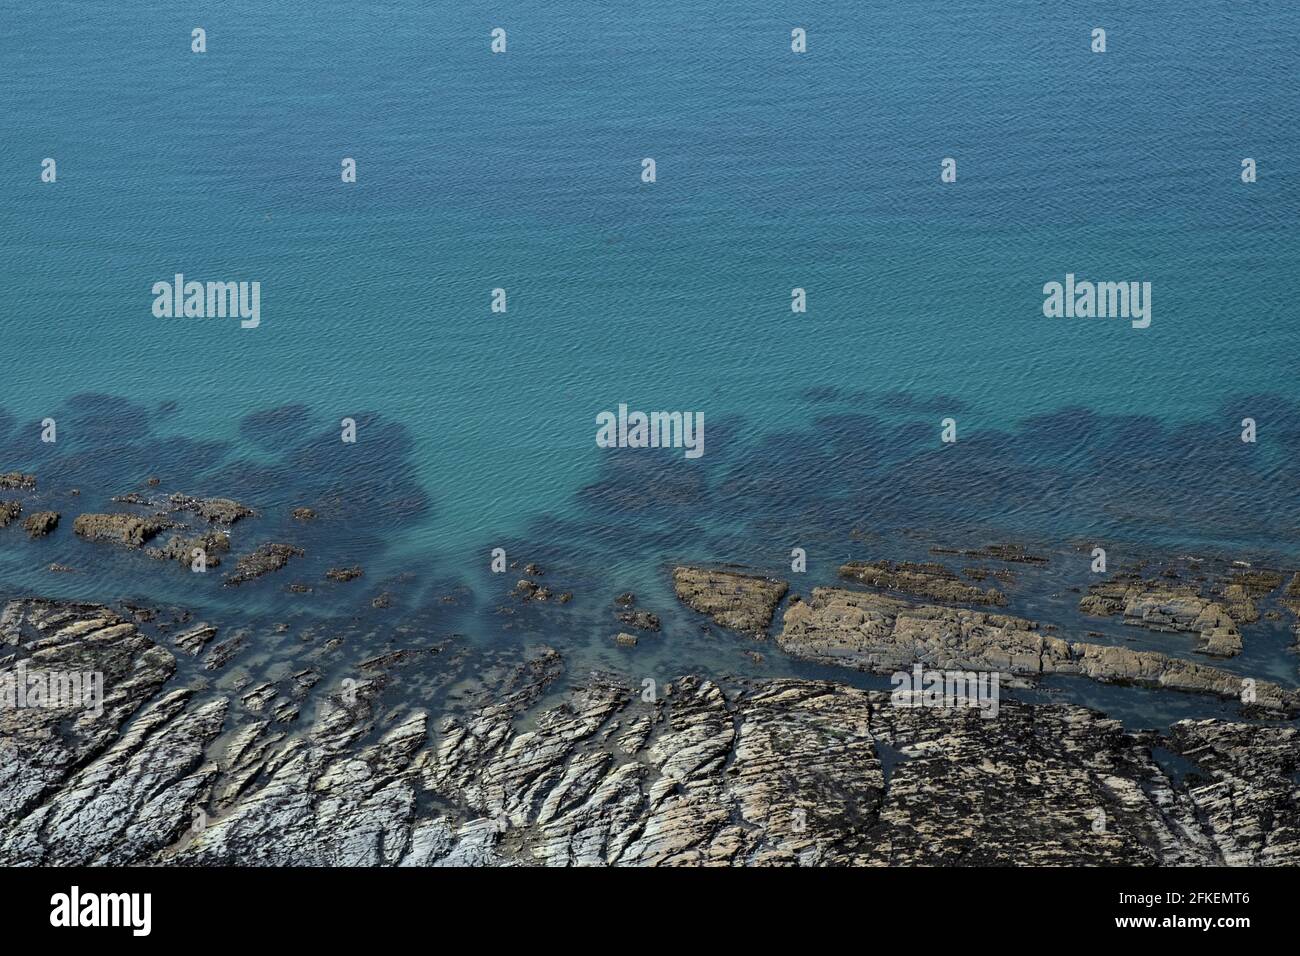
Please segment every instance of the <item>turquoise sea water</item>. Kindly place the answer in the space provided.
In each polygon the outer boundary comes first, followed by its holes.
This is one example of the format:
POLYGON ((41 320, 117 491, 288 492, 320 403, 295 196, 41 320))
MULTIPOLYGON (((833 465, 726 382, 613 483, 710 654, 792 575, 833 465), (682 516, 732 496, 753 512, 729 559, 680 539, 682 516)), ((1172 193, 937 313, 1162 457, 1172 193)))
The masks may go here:
MULTIPOLYGON (((811 578, 847 557, 901 552, 903 531, 956 544, 1014 535, 1066 551, 1081 538, 1128 552, 1168 547, 1300 561, 1300 381, 1296 378, 1300 8, 1290 1, 1143 4, 1140 10, 1071 2, 729 4, 672 0, 615 6, 566 0, 526 9, 482 3, 231 3, 212 6, 56 2, 5 14, 0 36, 0 273, 6 363, 0 417, 0 467, 36 470, 50 499, 91 511, 158 474, 167 490, 233 495, 260 509, 245 541, 299 536, 320 566, 359 561, 372 581, 405 581, 413 604, 457 586, 502 591, 485 574, 490 547, 545 563, 596 604, 627 588, 667 601, 663 567, 674 560, 734 561, 781 571, 793 545, 809 548, 811 578), (706 455, 596 449, 595 414, 618 406, 705 412, 706 455), (153 317, 150 286, 174 275, 262 282, 262 324, 153 317), (1151 281, 1153 324, 1043 318, 1042 285, 1070 273, 1096 280, 1151 281), (328 501, 328 520, 304 531, 287 520, 288 508, 328 501), (337 441, 343 416, 362 423, 357 446, 337 441), (939 445, 940 418, 958 419, 958 445, 939 445), (1260 423, 1256 446, 1238 440, 1244 416, 1260 423), (58 443, 39 443, 39 421, 58 420, 58 443), (508 30, 508 53, 490 54, 490 30, 508 30), (808 29, 808 53, 790 53, 793 26, 808 29), (492 288, 508 290, 508 314, 489 311, 492 288), (340 183, 342 157, 357 159, 358 183, 340 183), (794 286, 808 289, 808 314, 790 312, 794 286), (958 182, 940 183, 940 160, 957 158, 958 182), (1107 29, 1107 53, 1089 52, 1094 26, 1107 29), (58 160, 58 182, 39 182, 44 157, 58 160), (189 52, 193 27, 207 30, 207 53, 189 52), (1240 162, 1258 160, 1259 182, 1242 184, 1240 162), (658 183, 639 181, 645 156, 656 158, 658 183)), ((88 564, 67 526, 51 541, 29 546, 11 531, 0 566, 7 588, 102 598, 160 594, 182 603, 230 601, 215 582, 200 594, 187 574, 116 554, 78 576, 49 575, 49 560, 88 564)), ((239 605, 277 608, 282 581, 241 590, 239 605)), ((567 640, 608 641, 594 619, 567 640)))

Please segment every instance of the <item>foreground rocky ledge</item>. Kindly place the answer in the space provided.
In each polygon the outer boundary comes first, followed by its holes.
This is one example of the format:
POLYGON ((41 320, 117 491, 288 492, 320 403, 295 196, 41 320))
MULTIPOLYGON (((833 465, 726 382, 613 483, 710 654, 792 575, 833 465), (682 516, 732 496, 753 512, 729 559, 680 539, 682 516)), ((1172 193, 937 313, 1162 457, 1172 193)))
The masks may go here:
MULTIPOLYGON (((695 676, 638 688, 596 674, 556 699, 563 663, 556 652, 542 649, 493 682, 470 707, 435 718, 419 708, 378 706, 385 671, 406 654, 398 650, 369 662, 354 694, 338 694, 302 678, 303 713, 315 714, 300 733, 253 713, 246 700, 172 685, 177 660, 121 613, 94 606, 17 600, 0 612, 0 676, 19 663, 53 670, 98 669, 106 673, 103 713, 0 708, 0 864, 230 863, 279 865, 636 864, 1300 864, 1300 807, 1295 779, 1300 748, 1296 728, 1209 720, 1179 722, 1168 736, 1126 733, 1118 722, 1078 706, 1004 702, 993 720, 974 710, 895 707, 889 695, 825 681, 783 680, 721 684, 695 676), (1152 757, 1158 746, 1199 768, 1180 782, 1152 757)), ((206 643, 185 632, 175 642, 185 648, 206 643)))

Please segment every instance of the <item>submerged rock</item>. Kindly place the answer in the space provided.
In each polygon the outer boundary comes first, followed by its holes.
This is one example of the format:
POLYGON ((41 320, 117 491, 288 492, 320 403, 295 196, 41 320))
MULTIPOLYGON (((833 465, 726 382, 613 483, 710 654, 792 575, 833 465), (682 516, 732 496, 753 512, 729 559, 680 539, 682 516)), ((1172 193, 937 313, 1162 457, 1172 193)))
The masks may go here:
POLYGON ((353 567, 335 568, 330 568, 324 573, 327 579, 338 582, 348 582, 357 579, 363 575, 363 569, 359 566, 351 566, 353 567))
POLYGON ((572 593, 564 592, 556 596, 551 589, 527 578, 523 578, 518 580, 511 594, 525 601, 532 601, 549 602, 554 596, 560 604, 566 603, 572 599, 572 593))
POLYGON ((306 554, 303 550, 292 545, 277 543, 264 543, 251 552, 242 556, 237 560, 235 573, 226 579, 225 586, 236 586, 283 568, 292 557, 300 557, 306 554))
POLYGON ((789 588, 785 581, 727 571, 690 567, 678 567, 673 570, 674 590, 678 599, 694 610, 708 615, 720 626, 751 634, 763 634, 770 624, 776 607, 789 588))
POLYGON ((1049 563, 1046 557, 1031 553, 1021 545, 1011 544, 993 544, 984 547, 972 549, 958 549, 939 547, 931 547, 930 553, 938 555, 952 555, 980 559, 990 559, 1010 563, 1045 565, 1049 563))
POLYGON ((640 630, 658 632, 661 628, 661 621, 658 615, 646 610, 635 607, 635 597, 629 593, 618 597, 615 601, 616 610, 615 617, 621 623, 640 630))
POLYGON ((863 562, 849 562, 839 569, 840 576, 877 588, 896 591, 919 597, 952 602, 983 605, 1006 605, 1007 598, 995 588, 983 589, 960 581, 955 573, 941 565, 933 563, 921 565, 906 563, 895 564, 886 561, 873 563, 863 562))

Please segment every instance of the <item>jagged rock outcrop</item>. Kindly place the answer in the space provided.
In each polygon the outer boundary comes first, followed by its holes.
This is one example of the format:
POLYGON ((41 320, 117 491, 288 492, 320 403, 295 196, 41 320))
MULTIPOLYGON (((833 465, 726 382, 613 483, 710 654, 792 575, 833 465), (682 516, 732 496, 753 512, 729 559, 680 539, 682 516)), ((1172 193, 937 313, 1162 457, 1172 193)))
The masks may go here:
POLYGON ((24 522, 24 527, 30 538, 37 538, 46 536, 56 528, 61 517, 58 512, 50 511, 42 511, 31 514, 24 522))
MULTIPOLYGON (((672 684, 672 692, 647 703, 631 687, 598 677, 576 691, 564 705, 541 712, 527 730, 515 726, 516 709, 509 704, 489 706, 465 719, 451 718, 443 726, 438 749, 425 768, 426 784, 440 797, 460 805, 472 818, 444 820, 438 852, 453 859, 554 864, 689 864, 830 863, 850 861, 858 829, 868 822, 881 793, 882 777, 867 728, 869 705, 862 691, 815 683, 783 682, 730 700, 714 682, 688 677, 672 684)), ((426 849, 420 863, 438 859, 426 849)))
POLYGON ((1300 763, 1300 731, 1293 727, 1277 727, 1207 720, 1183 720, 1171 728, 1174 749, 1194 761, 1203 771, 1189 786, 1188 794, 1225 865, 1300 865, 1300 763))
POLYGON ((37 479, 35 475, 18 472, 0 473, 0 489, 27 490, 35 490, 37 479))
MULTIPOLYGON (((1241 699, 1244 687, 1242 677, 1219 669, 1154 652, 1092 643, 1072 643, 1039 631, 1035 622, 1013 616, 937 605, 921 605, 871 593, 833 588, 816 588, 810 602, 791 602, 777 643, 788 652, 804 659, 882 673, 904 670, 919 660, 937 669, 985 670, 1032 678, 1047 674, 1076 674, 1102 681, 1127 683, 1241 699)), ((1266 681, 1256 681, 1254 709, 1291 714, 1300 713, 1300 695, 1266 681)))
MULTIPOLYGON (((1004 702, 995 721, 969 710, 896 707, 887 693, 865 692, 828 682, 787 680, 745 685, 729 694, 710 681, 686 677, 656 701, 647 704, 630 688, 598 678, 523 728, 510 706, 489 706, 470 718, 450 720, 425 776, 439 798, 463 810, 416 823, 407 864, 468 863, 622 864, 1089 865, 1137 864, 1192 865, 1225 862, 1214 832, 1204 829, 1197 814, 1203 807, 1151 757, 1153 744, 1181 748, 1182 742, 1126 733, 1120 723, 1081 707, 1004 702)), ((1253 740, 1233 752, 1265 773, 1269 792, 1284 792, 1293 763, 1253 755, 1253 740)), ((1244 833, 1268 825, 1274 804, 1265 800, 1229 826, 1244 833)), ((1300 849, 1295 833, 1278 832, 1266 858, 1281 862, 1300 849)))
POLYGON ((243 865, 373 866, 397 864, 408 850, 415 807, 415 790, 409 769, 412 758, 426 742, 425 714, 415 711, 367 747, 352 748, 374 725, 364 707, 356 711, 336 700, 321 713, 306 736, 267 743, 267 721, 248 726, 229 743, 216 782, 225 810, 166 856, 178 863, 236 863, 243 865))
POLYGON ((1220 604, 1202 597, 1195 588, 1133 579, 1115 579, 1092 585, 1079 603, 1080 611, 1097 616, 1123 615, 1125 624, 1135 624, 1156 630, 1197 633, 1203 643, 1196 649, 1209 655, 1228 657, 1240 653, 1242 645, 1241 635, 1233 619, 1220 604))
POLYGON ((95 707, 88 701, 53 701, 67 706, 0 706, 0 865, 123 862, 114 848, 121 841, 131 844, 127 855, 140 856, 167 845, 172 833, 156 830, 155 812, 191 790, 188 784, 164 797, 160 791, 189 777, 203 742, 195 725, 178 721, 189 693, 179 690, 155 699, 175 670, 174 657, 141 634, 134 623, 101 606, 32 601, 9 602, 0 616, 0 683, 17 681, 20 674, 101 675, 102 698, 95 707), (153 700, 143 715, 128 726, 131 716, 153 700))
MULTIPOLYGON (((573 599, 573 594, 567 591, 557 594, 551 589, 529 578, 520 578, 511 594, 523 601, 549 602, 553 597, 560 604, 566 604, 573 599)), ((536 568, 534 564, 529 568, 536 568)), ((534 571, 535 575, 541 571, 534 571)))
POLYGON ((230 551, 230 538, 225 532, 214 531, 191 537, 180 535, 171 535, 161 548, 149 548, 146 553, 157 560, 169 560, 188 567, 192 566, 196 558, 195 551, 202 551, 206 567, 220 566, 220 555, 230 551))
POLYGON ((1218 862, 1211 842, 1199 826, 1193 804, 1152 759, 1148 739, 1126 733, 1119 722, 1074 705, 1031 705, 1002 700, 996 719, 984 719, 977 710, 889 707, 887 694, 876 693, 871 728, 879 746, 895 752, 885 797, 863 862, 894 865, 990 866, 995 865, 1200 865, 1218 862))
MULTIPOLYGON (((821 680, 715 681, 691 675, 651 686, 593 673, 561 692, 561 655, 543 647, 510 668, 483 672, 481 689, 440 715, 383 698, 388 673, 447 647, 386 651, 360 664, 350 685, 330 687, 312 667, 241 684, 237 695, 169 684, 177 661, 131 618, 103 606, 28 600, 9 602, 0 613, 0 689, 18 666, 103 672, 103 710, 0 707, 0 864, 373 865, 1200 865, 1294 865, 1300 861, 1300 729, 1208 719, 1178 722, 1169 735, 1127 732, 1120 722, 1080 706, 1002 700, 995 718, 973 708, 912 706, 921 700, 821 680), (292 735, 283 726, 318 686, 309 727, 292 735), (1183 778, 1161 765, 1163 749, 1195 768, 1183 778)), ((1013 618, 964 609, 932 608, 896 627, 927 629, 930 611, 966 616, 969 628, 1026 632, 1013 618)), ((202 623, 175 635, 173 644, 192 653, 212 639, 217 628, 202 623)))
POLYGON ((1239 625, 1253 623, 1259 620, 1260 614, 1256 603, 1257 599, 1265 597, 1282 584, 1283 577, 1279 572, 1262 569, 1251 569, 1237 572, 1216 587, 1215 592, 1231 618, 1239 625))
POLYGON ((728 571, 678 566, 672 571, 675 595, 687 606, 710 617, 720 626, 751 634, 763 634, 770 624, 776 607, 789 588, 784 581, 728 571))

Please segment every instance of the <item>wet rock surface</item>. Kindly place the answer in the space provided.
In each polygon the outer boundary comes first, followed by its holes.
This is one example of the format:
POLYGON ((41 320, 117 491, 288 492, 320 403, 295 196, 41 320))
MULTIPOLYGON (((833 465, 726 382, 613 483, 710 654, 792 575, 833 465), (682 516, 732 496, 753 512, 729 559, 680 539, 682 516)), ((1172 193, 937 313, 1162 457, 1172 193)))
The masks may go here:
POLYGON ((1216 587, 1216 594, 1232 619, 1240 625, 1253 623, 1261 618, 1256 602, 1269 595, 1283 583, 1284 576, 1278 571, 1250 569, 1236 573, 1216 587))
POLYGON ((232 499, 219 497, 201 498, 177 493, 169 496, 168 500, 171 510, 191 512, 205 521, 230 526, 243 518, 252 516, 256 513, 250 508, 232 499))
MULTIPOLYGON (((1201 643, 1197 650, 1209 655, 1227 657, 1241 653, 1242 638, 1235 622, 1223 606, 1200 595, 1196 588, 1132 579, 1115 579, 1092 585, 1080 601, 1080 611, 1097 616, 1122 615, 1126 624, 1135 624, 1155 630, 1188 632, 1199 635, 1201 643)), ((1245 620, 1258 619, 1244 586, 1235 584, 1232 594, 1245 620)))
POLYGON ((1294 621, 1293 629, 1296 637, 1297 648, 1300 648, 1300 572, 1297 572, 1288 583, 1283 593, 1283 605, 1291 615, 1294 621))
POLYGON ((1195 760, 1201 771, 1187 789, 1200 821, 1212 839, 1217 859, 1228 865, 1300 865, 1300 781, 1296 781, 1300 763, 1300 731, 1293 727, 1275 727, 1207 720, 1187 720, 1175 724, 1171 732, 1175 751, 1195 760))
POLYGON ((674 591, 679 600, 694 610, 707 615, 722 627, 750 634, 763 634, 771 622, 775 609, 788 590, 788 584, 784 581, 730 571, 682 566, 675 568, 672 573, 674 591))
MULTIPOLYGON (((1243 678, 1230 672, 1154 652, 1086 642, 1070 642, 1040 631, 1036 622, 1014 616, 944 606, 916 604, 867 592, 833 588, 816 588, 810 602, 795 601, 788 607, 777 643, 788 652, 803 659, 881 673, 892 673, 922 662, 937 669, 991 671, 1029 678, 1050 674, 1082 675, 1098 681, 1124 683, 1241 699, 1244 689, 1243 678)), ((1300 694, 1260 679, 1252 685, 1257 698, 1250 707, 1287 714, 1300 713, 1300 694)))
POLYGON ((116 612, 97 606, 23 600, 6 604, 0 617, 0 676, 16 680, 20 663, 26 672, 102 673, 102 713, 76 704, 64 707, 0 705, 0 864, 122 863, 129 857, 158 851, 171 839, 186 793, 194 793, 191 775, 205 738, 197 725, 185 718, 187 691, 163 691, 175 668, 174 657, 141 634, 135 624, 116 612), (172 789, 170 796, 155 792, 155 787, 172 789))
MULTIPOLYGON (((650 690, 608 675, 590 674, 556 695, 565 665, 557 652, 544 648, 496 674, 462 705, 441 714, 383 703, 383 687, 411 661, 447 648, 395 650, 364 663, 358 685, 342 694, 310 667, 243 685, 237 694, 177 686, 176 659, 122 612, 93 605, 14 600, 0 612, 0 679, 24 665, 104 672, 103 711, 0 708, 0 862, 8 864, 470 865, 977 865, 1182 864, 1293 865, 1300 861, 1297 728, 1216 720, 1180 721, 1166 734, 1126 732, 1119 722, 1080 706, 1003 701, 994 720, 973 709, 900 706, 889 694, 822 680, 715 681, 689 675, 650 690), (1181 779, 1161 768, 1153 749, 1166 749, 1196 769, 1181 779)), ((211 640, 210 624, 178 633, 175 645, 186 650, 211 640)))
POLYGON ((994 588, 981 588, 962 582, 955 573, 938 563, 895 563, 887 562, 850 562, 840 567, 839 576, 879 589, 895 591, 918 597, 949 602, 982 605, 1006 605, 1006 596, 994 588))
POLYGON ((206 566, 211 567, 219 566, 221 562, 219 556, 231 550, 229 536, 223 532, 210 532, 192 537, 172 534, 162 547, 146 549, 149 556, 159 560, 170 560, 191 568, 198 556, 195 552, 201 552, 206 566))
POLYGON ((74 522, 74 533, 89 540, 119 544, 132 548, 139 548, 169 526, 169 522, 161 518, 122 513, 85 513, 77 516, 74 522))
POLYGON ((56 528, 61 517, 58 512, 50 511, 42 511, 31 514, 24 522, 24 529, 32 539, 46 536, 56 528))

